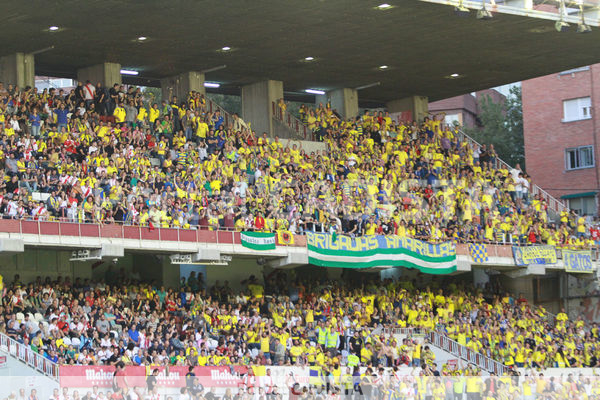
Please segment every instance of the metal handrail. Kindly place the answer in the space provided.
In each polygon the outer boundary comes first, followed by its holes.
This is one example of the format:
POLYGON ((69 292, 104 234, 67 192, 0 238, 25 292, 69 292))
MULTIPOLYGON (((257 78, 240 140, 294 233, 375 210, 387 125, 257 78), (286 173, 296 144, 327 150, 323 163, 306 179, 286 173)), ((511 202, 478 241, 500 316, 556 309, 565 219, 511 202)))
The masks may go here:
POLYGON ((481 369, 497 375, 503 375, 511 370, 510 368, 500 362, 460 344, 449 337, 434 331, 430 331, 428 335, 430 343, 439 348, 449 353, 477 366, 481 369))
POLYGON ((46 376, 58 382, 60 369, 58 364, 48 359, 42 355, 34 351, 29 347, 11 338, 4 333, 0 333, 0 350, 2 350, 12 357, 22 362, 46 376))
POLYGON ((233 121, 233 116, 221 106, 208 97, 206 97, 206 104, 207 110, 210 114, 211 113, 218 111, 220 112, 224 119, 224 123, 226 127, 230 125, 228 124, 233 121))
POLYGON ((385 328, 384 331, 387 334, 395 334, 411 336, 416 335, 423 335, 428 338, 429 343, 463 360, 473 364, 486 371, 492 373, 492 372, 498 375, 502 375, 511 369, 502 363, 490 357, 460 344, 446 335, 435 331, 430 331, 420 328, 385 328))
POLYGON ((294 115, 286 111, 284 111, 279 107, 277 103, 272 102, 272 110, 274 119, 280 122, 294 133, 296 134, 299 139, 309 140, 313 140, 312 132, 305 123, 298 118, 294 115))
MULTIPOLYGON (((563 203, 551 195, 536 184, 532 182, 531 191, 534 196, 539 195, 542 199, 546 200, 547 206, 555 212, 555 213, 559 214, 567 209, 564 203, 563 203)), ((459 128, 459 132, 464 140, 465 140, 473 147, 474 144, 480 147, 482 145, 473 138, 464 132, 463 128, 459 128)), ((507 163, 503 160, 496 156, 497 163, 504 168, 510 170, 512 167, 507 163)))

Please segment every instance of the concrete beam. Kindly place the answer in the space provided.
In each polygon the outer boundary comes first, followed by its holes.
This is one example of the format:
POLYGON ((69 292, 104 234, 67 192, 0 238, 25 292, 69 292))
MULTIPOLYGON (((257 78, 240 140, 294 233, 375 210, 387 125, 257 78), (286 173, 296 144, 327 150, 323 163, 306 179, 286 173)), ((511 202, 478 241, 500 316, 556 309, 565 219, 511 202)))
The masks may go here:
POLYGON ((77 80, 85 83, 88 79, 94 86, 99 82, 106 88, 110 88, 115 84, 122 84, 122 79, 120 71, 122 66, 118 63, 114 63, 107 62, 103 63, 79 69, 77 72, 77 80))
POLYGON ((308 264, 308 254, 306 253, 292 252, 294 253, 290 253, 285 257, 276 259, 268 262, 267 265, 275 269, 288 269, 297 267, 308 264))
POLYGON ((219 250, 215 249, 201 249, 194 255, 193 259, 196 261, 220 261, 221 259, 221 253, 219 250))
POLYGON ((2 238, 4 239, 0 239, 0 253, 5 254, 9 254, 20 253, 24 252, 24 241, 21 239, 8 239, 2 238))
POLYGON ((100 250, 100 256, 103 258, 117 258, 124 257, 124 248, 122 245, 112 244, 102 244, 102 246, 100 250))
POLYGON ((17 53, 1 57, 0 58, 0 80, 4 83, 6 88, 10 84, 19 86, 21 89, 27 86, 34 87, 35 85, 35 68, 34 55, 25 53, 17 53))
POLYGON ((546 269, 543 265, 530 265, 525 268, 521 268, 517 270, 509 271, 503 273, 508 276, 512 278, 519 278, 531 275, 545 275, 546 269))
POLYGON ((171 101, 172 97, 176 95, 178 104, 185 101, 190 91, 200 92, 201 94, 205 94, 205 86, 204 88, 205 76, 203 73, 195 71, 189 71, 178 75, 162 79, 161 80, 162 99, 164 100, 171 101))
POLYGON ((457 268, 456 272, 459 273, 469 272, 472 270, 472 266, 470 262, 468 261, 457 260, 457 268))
POLYGON ((207 262, 221 262, 221 255, 220 250, 214 249, 203 249, 198 249, 198 252, 191 254, 174 254, 170 256, 171 264, 199 264, 207 262))

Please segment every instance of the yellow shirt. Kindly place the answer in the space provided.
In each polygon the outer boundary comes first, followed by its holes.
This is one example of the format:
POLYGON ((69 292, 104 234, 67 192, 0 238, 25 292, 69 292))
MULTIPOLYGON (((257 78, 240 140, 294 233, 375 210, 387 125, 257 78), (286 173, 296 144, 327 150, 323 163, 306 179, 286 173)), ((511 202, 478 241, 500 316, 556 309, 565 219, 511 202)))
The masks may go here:
POLYGON ((149 118, 148 118, 150 123, 154 123, 159 116, 160 115, 160 111, 159 109, 151 108, 149 112, 149 118))
POLYGON ((113 113, 114 117, 115 115, 115 120, 117 123, 121 123, 124 122, 126 116, 126 112, 124 108, 122 107, 116 107, 113 113))

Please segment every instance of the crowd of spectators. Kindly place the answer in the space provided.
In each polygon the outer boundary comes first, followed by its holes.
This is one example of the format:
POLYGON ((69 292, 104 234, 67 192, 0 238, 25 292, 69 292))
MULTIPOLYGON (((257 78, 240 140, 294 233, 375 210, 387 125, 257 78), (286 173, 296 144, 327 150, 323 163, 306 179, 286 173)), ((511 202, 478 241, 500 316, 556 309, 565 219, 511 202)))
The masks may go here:
POLYGON ((600 342, 597 324, 587 327, 581 317, 571 321, 563 311, 551 319, 543 308, 531 306, 522 296, 516 298, 497 290, 476 291, 451 278, 429 282, 431 287, 416 281, 398 281, 373 279, 326 281, 296 277, 294 272, 277 271, 260 279, 252 275, 242 283, 244 290, 233 290, 227 281, 205 288, 202 276, 193 274, 178 288, 166 288, 128 280, 124 273, 111 271, 112 283, 62 279, 22 283, 18 275, 7 285, 1 308, 3 319, 0 331, 59 364, 103 365, 261 365, 317 366, 328 374, 338 375, 344 367, 367 366, 373 368, 411 366, 449 374, 458 373, 435 365, 435 354, 426 342, 408 337, 402 340, 389 329, 411 327, 440 333, 475 351, 491 357, 509 366, 534 368, 600 366, 600 342))
MULTIPOLYGON (((256 388, 214 388, 189 391, 185 386, 178 395, 155 386, 148 388, 141 387, 106 389, 95 386, 89 390, 70 389, 66 387, 53 390, 50 400, 220 400, 354 400, 368 399, 377 400, 393 399, 410 400, 430 399, 435 400, 519 400, 596 399, 600 393, 600 379, 596 376, 587 376, 570 374, 563 376, 548 376, 531 370, 522 376, 499 377, 495 376, 484 377, 475 372, 464 377, 434 376, 425 377, 397 375, 394 370, 384 369, 374 370, 368 369, 361 373, 343 375, 339 381, 333 378, 328 380, 322 385, 301 385, 287 379, 284 385, 266 385, 256 388)), ((24 389, 19 389, 2 400, 40 400, 37 389, 31 389, 28 395, 24 389)))
MULTIPOLYGON (((50 400, 223 400, 354 400, 368 399, 377 400, 393 399, 410 400, 428 399, 437 400, 451 399, 456 400, 522 400, 539 399, 546 400, 569 399, 596 399, 600 393, 600 379, 596 376, 587 376, 570 374, 562 376, 546 376, 542 373, 528 371, 522 376, 515 375, 503 377, 491 376, 485 377, 472 370, 470 374, 463 377, 398 375, 392 370, 383 368, 378 370, 367 369, 362 373, 343 374, 337 381, 333 376, 321 385, 295 383, 293 379, 287 379, 283 385, 266 384, 255 388, 204 388, 189 391, 186 386, 177 394, 154 385, 150 387, 128 387, 107 389, 95 387, 88 389, 71 389, 67 387, 54 389, 50 400)), ((2 400, 40 400, 37 389, 31 389, 29 395, 23 388, 13 392, 2 400)))
POLYGON ((530 178, 517 166, 510 170, 499 166, 493 146, 473 148, 455 128, 447 126, 437 117, 426 118, 422 123, 393 121, 387 113, 367 113, 344 122, 328 105, 302 109, 304 121, 327 146, 327 151, 306 152, 301 144, 255 132, 236 114, 226 123, 221 111, 209 112, 204 95, 193 91, 184 99, 173 97, 158 104, 138 88, 114 84, 110 89, 82 81, 71 91, 0 86, 0 195, 0 212, 4 217, 113 224, 120 223, 156 227, 274 231, 284 230, 299 234, 308 231, 331 232, 350 235, 393 234, 433 241, 540 243, 576 248, 595 246, 584 217, 569 211, 550 222, 546 201, 530 194, 530 178))

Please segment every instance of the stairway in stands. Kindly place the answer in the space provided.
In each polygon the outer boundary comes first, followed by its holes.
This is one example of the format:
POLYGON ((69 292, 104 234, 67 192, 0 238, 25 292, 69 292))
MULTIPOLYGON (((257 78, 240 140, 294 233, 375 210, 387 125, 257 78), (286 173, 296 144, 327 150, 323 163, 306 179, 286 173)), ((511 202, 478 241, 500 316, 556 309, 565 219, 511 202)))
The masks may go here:
POLYGON ((7 398, 12 393, 19 393, 19 389, 25 389, 27 395, 30 394, 31 389, 36 389, 38 398, 43 399, 47 399, 51 398, 54 389, 58 388, 59 370, 59 366, 55 363, 34 352, 30 347, 16 341, 4 334, 0 333, 0 398, 7 398))
POLYGON ((497 375, 504 375, 509 369, 504 364, 473 350, 459 344, 446 335, 433 331, 428 331, 417 328, 399 328, 391 331, 395 338, 397 343, 400 345, 405 338, 411 338, 431 348, 435 355, 435 361, 440 369, 446 363, 456 363, 459 367, 463 368, 469 365, 475 365, 479 368, 487 373, 494 373, 497 375))

